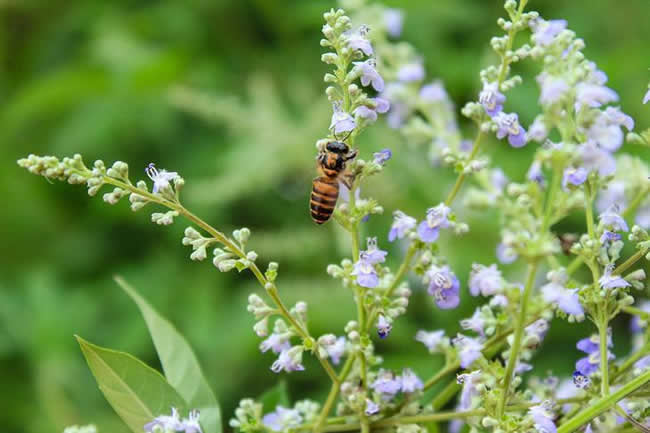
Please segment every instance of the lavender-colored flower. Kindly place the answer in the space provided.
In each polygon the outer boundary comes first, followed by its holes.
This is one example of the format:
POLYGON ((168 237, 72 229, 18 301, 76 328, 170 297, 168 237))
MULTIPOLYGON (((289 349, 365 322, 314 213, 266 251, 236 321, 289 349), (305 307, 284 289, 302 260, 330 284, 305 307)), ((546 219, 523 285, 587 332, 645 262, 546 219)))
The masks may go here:
POLYGON ((576 86, 576 111, 582 106, 593 107, 599 107, 605 104, 618 101, 618 94, 608 87, 601 85, 581 82, 576 86))
POLYGON ((533 30, 532 40, 534 43, 543 47, 550 45, 558 34, 567 27, 567 20, 552 20, 546 21, 542 19, 538 19, 530 22, 531 29, 533 30))
POLYGON ((551 275, 549 283, 541 287, 543 298, 545 302, 555 305, 567 314, 578 316, 584 315, 584 311, 582 305, 580 304, 576 289, 571 290, 564 287, 564 283, 566 282, 566 275, 551 275))
POLYGON ((381 165, 383 166, 387 161, 391 159, 392 155, 392 153, 390 149, 386 148, 387 149, 384 149, 379 152, 373 153, 373 160, 376 164, 381 165))
POLYGON ((620 234, 607 230, 605 230, 601 236, 600 239, 601 244, 606 245, 608 245, 613 242, 618 241, 622 239, 622 237, 620 234))
POLYGON ((469 410, 472 406, 472 398, 479 394, 477 386, 481 378, 481 370, 476 370, 469 373, 459 374, 457 376, 457 383, 463 386, 460 397, 458 407, 459 410, 469 410))
POLYGON ((409 216, 400 211, 395 211, 393 215, 394 219, 393 223, 389 232, 388 239, 392 243, 396 238, 401 239, 405 236, 407 232, 411 230, 415 227, 417 222, 416 219, 409 216))
POLYGON ((498 295, 493 296, 489 303, 490 308, 491 307, 499 307, 503 308, 507 306, 508 304, 508 298, 502 294, 498 294, 498 295))
POLYGON ((420 342, 426 346, 430 353, 436 353, 439 349, 442 343, 445 338, 445 334, 443 330, 440 330, 429 332, 423 330, 419 330, 416 334, 415 339, 420 342))
POLYGON ((423 383, 414 372, 410 369, 407 368, 403 370, 399 380, 401 384, 401 391, 405 393, 412 393, 423 389, 423 383))
POLYGON ((608 107, 605 111, 601 112, 586 132, 587 138, 598 144, 602 148, 610 152, 618 151, 624 140, 624 135, 622 129, 623 126, 629 131, 633 129, 634 125, 634 120, 629 116, 624 113, 617 107, 608 107))
POLYGON ((508 113, 500 112, 494 116, 493 119, 497 126, 497 131, 496 135, 498 139, 502 139, 507 136, 511 146, 517 148, 524 146, 526 143, 526 131, 519 123, 517 113, 508 113))
POLYGON ((472 338, 459 334, 453 341, 454 346, 457 348, 461 367, 465 369, 469 367, 476 360, 480 357, 483 346, 482 342, 476 338, 472 338))
POLYGON ((376 325, 377 329, 378 336, 383 339, 389 336, 390 333, 392 329, 392 324, 388 321, 384 315, 379 315, 376 325))
POLYGON ((365 259, 365 254, 362 252, 358 261, 354 264, 354 268, 351 274, 356 276, 357 285, 368 288, 372 288, 376 287, 379 283, 379 279, 373 264, 365 259))
POLYGON ((517 375, 521 375, 526 372, 531 371, 534 367, 530 364, 525 362, 519 361, 517 361, 517 362, 514 369, 514 373, 517 375))
POLYGON ((471 318, 464 319, 460 321, 461 327, 466 330, 471 330, 483 336, 485 335, 484 332, 485 321, 482 317, 480 308, 477 308, 473 314, 471 318))
POLYGON ((602 288, 605 289, 624 288, 632 285, 624 279, 619 275, 612 275, 613 268, 610 264, 609 266, 607 266, 603 275, 599 280, 599 283, 602 288))
POLYGON ((161 431, 165 432, 169 430, 174 431, 182 431, 183 427, 178 410, 172 406, 171 411, 171 415, 160 415, 156 417, 151 421, 143 426, 144 431, 148 433, 152 433, 157 426, 161 431))
POLYGON ((369 29, 366 25, 363 25, 356 31, 348 34, 348 47, 353 50, 360 50, 367 56, 373 55, 373 50, 370 42, 367 37, 369 29))
POLYGON ((377 241, 376 236, 372 238, 367 238, 367 247, 366 251, 362 252, 364 256, 364 260, 374 265, 374 264, 383 263, 388 252, 381 250, 377 247, 377 241))
MULTIPOLYGON (((648 321, 642 322, 639 316, 633 316, 630 322, 630 331, 633 333, 638 333, 642 332, 644 328, 648 325, 648 321)), ((645 300, 641 302, 637 307, 642 311, 647 312, 645 313, 650 313, 650 301, 645 300)))
POLYGON ((262 353, 266 353, 270 348, 274 353, 278 354, 290 348, 291 346, 289 342, 289 334, 287 333, 280 334, 276 333, 272 333, 269 337, 262 341, 259 347, 262 353))
POLYGON ((518 255, 514 249, 503 243, 499 243, 496 248, 496 256, 499 261, 504 264, 508 264, 512 263, 518 259, 518 255))
POLYGON ((273 372, 278 373, 283 370, 287 372, 299 371, 303 371, 305 367, 301 364, 302 356, 302 348, 298 346, 290 349, 283 350, 280 354, 277 360, 272 364, 271 369, 273 372))
POLYGON ((496 190, 502 193, 505 188, 510 181, 501 168, 495 168, 490 171, 490 175, 489 177, 491 186, 496 190))
POLYGON ((392 37, 398 37, 401 35, 403 24, 403 18, 404 18, 402 10, 398 9, 391 8, 387 8, 384 12, 383 17, 384 24, 386 28, 387 33, 392 37))
POLYGON ((566 94, 569 89, 569 86, 563 78, 555 78, 545 77, 541 82, 541 90, 539 102, 543 105, 551 105, 557 102, 566 94))
POLYGON ((564 170, 562 182, 563 188, 567 189, 568 185, 578 186, 585 182, 588 176, 588 172, 585 168, 581 167, 576 168, 572 167, 569 167, 564 170))
POLYGON ((369 399, 366 399, 366 404, 365 413, 367 416, 371 416, 376 414, 379 413, 380 408, 378 404, 377 404, 373 401, 369 399))
POLYGON ((375 108, 373 109, 365 105, 362 105, 356 108, 353 113, 356 116, 366 119, 370 123, 374 123, 377 119, 377 113, 386 113, 390 107, 390 103, 385 99, 377 97, 379 98, 369 98, 375 104, 375 108))
POLYGON ((599 215, 599 220, 604 226, 612 228, 612 230, 617 231, 622 231, 627 232, 629 229, 627 224, 623 218, 619 215, 618 207, 612 206, 604 212, 599 215))
POLYGON ((650 355, 648 355, 644 357, 635 362, 634 367, 641 370, 650 369, 650 355))
POLYGON ((337 338, 334 344, 329 345, 325 348, 329 357, 330 357, 334 365, 338 365, 340 362, 340 358, 344 355, 346 346, 346 338, 342 336, 337 338))
POLYGON ((429 84, 422 86, 419 93, 420 98, 425 102, 434 103, 448 100, 448 95, 441 81, 437 80, 429 84))
POLYGON ((409 63, 402 66, 400 68, 397 72, 397 79, 402 82, 409 82, 420 81, 424 79, 425 73, 423 65, 419 62, 412 62, 414 63, 409 63))
POLYGON ((157 193, 162 190, 166 189, 170 187, 170 183, 179 177, 178 172, 168 172, 164 169, 160 170, 160 171, 156 168, 154 163, 151 163, 146 167, 145 172, 149 178, 153 181, 153 193, 157 193))
POLYGON ((356 123, 353 116, 346 112, 341 109, 340 103, 333 103, 333 114, 331 119, 331 123, 329 128, 336 135, 354 130, 356 126, 356 123))
POLYGON ((590 381, 589 377, 581 373, 580 371, 576 370, 573 374, 573 383, 576 387, 580 389, 584 389, 588 387, 590 385, 590 381))
POLYGON ((528 171, 526 176, 528 180, 538 183, 540 185, 544 185, 545 181, 544 175, 542 171, 542 165, 540 161, 534 160, 531 165, 528 171))
POLYGON ((491 117, 493 117, 502 111, 504 103, 506 99, 505 95, 500 92, 496 83, 484 83, 484 87, 479 94, 479 102, 484 108, 486 113, 491 117))
POLYGON ((552 403, 549 401, 544 401, 541 405, 534 406, 529 409, 529 413, 534 422, 534 425, 537 431, 541 433, 557 433, 557 427, 553 421, 554 417, 552 410, 552 403))
MULTIPOLYGON (((584 376, 589 376, 598 370, 600 366, 600 343, 598 334, 590 337, 582 339, 577 343, 576 348, 589 355, 578 360, 575 365, 577 372, 584 376)), ((612 347, 611 335, 608 335, 607 344, 608 347, 612 347)), ((608 360, 615 359, 614 355, 608 350, 608 360)), ((574 372, 574 383, 576 374, 574 372)))
POLYGON ((473 264, 469 279, 469 289, 472 296, 478 296, 480 292, 484 296, 490 296, 501 292, 503 287, 503 279, 501 273, 498 269, 496 264, 493 264, 488 267, 478 264, 473 264))
POLYGON ((402 386, 401 381, 399 377, 395 377, 393 373, 389 371, 380 371, 377 378, 370 386, 377 393, 381 394, 382 398, 386 400, 390 399, 400 391, 402 386))
POLYGON ((448 219, 451 209, 442 203, 434 207, 428 209, 426 219, 419 224, 417 231, 420 239, 424 242, 431 243, 436 241, 439 235, 439 230, 442 228, 448 228, 450 224, 448 219))
POLYGON ((649 88, 645 95, 643 99, 643 104, 645 104, 650 101, 650 86, 649 88))
POLYGON ((279 432, 298 427, 303 421, 303 419, 298 410, 294 409, 288 409, 278 404, 275 411, 267 414, 262 419, 262 424, 270 430, 279 432))
POLYGON ((598 199, 596 202, 596 208, 600 213, 604 212, 612 206, 616 206, 620 209, 627 207, 627 202, 625 198, 625 186, 623 182, 615 180, 607 184, 607 188, 600 191, 598 199))
POLYGON ((452 309, 457 307, 460 301, 459 296, 459 290, 460 284, 458 279, 447 265, 441 267, 433 266, 427 271, 426 275, 429 281, 428 293, 434 297, 437 306, 442 309, 452 309))
POLYGON ((549 322, 543 319, 539 319, 529 325, 525 329, 526 335, 530 336, 534 336, 540 342, 542 342, 545 336, 549 329, 549 322))
POLYGON ((548 129, 545 124, 542 116, 537 116, 533 122, 529 127, 527 134, 527 141, 535 141, 541 143, 545 141, 548 136, 548 129))
POLYGON ((602 177, 614 174, 616 170, 616 161, 610 152, 604 150, 591 141, 587 141, 578 148, 580 154, 583 161, 583 167, 589 171, 593 171, 597 170, 602 177))
POLYGON ((379 92, 383 91, 384 87, 384 81, 376 69, 376 61, 372 58, 362 62, 352 62, 355 66, 360 74, 361 79, 361 83, 364 87, 371 84, 374 89, 379 92))
POLYGON ((197 409, 190 411, 188 418, 183 420, 183 429, 184 433, 202 433, 201 427, 199 423, 200 413, 197 409))

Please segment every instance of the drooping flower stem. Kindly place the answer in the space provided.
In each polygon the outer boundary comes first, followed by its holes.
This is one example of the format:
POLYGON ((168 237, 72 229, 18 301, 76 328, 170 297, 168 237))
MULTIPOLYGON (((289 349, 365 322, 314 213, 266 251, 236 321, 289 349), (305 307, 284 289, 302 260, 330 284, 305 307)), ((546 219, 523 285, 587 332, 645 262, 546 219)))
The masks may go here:
POLYGON ((507 364, 503 381, 502 391, 497 408, 497 414, 498 418, 502 418, 504 414, 504 410, 510 393, 510 388, 522 341, 525 325, 528 304, 533 290, 534 281, 538 266, 538 260, 533 260, 528 266, 528 273, 521 300, 517 322, 514 335, 514 338, 507 364))
POLYGON ((607 396, 600 399, 562 424, 558 429, 556 433, 568 433, 576 431, 580 427, 607 410, 624 398, 650 381, 650 369, 643 374, 640 375, 621 387, 615 392, 607 396))

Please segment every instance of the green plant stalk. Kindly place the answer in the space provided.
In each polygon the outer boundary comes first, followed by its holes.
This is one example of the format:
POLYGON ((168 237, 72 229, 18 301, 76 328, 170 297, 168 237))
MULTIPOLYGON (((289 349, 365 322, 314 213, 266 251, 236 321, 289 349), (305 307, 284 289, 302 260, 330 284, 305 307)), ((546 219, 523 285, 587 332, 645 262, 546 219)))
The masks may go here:
POLYGON ((594 220, 593 213, 593 205, 592 200, 593 200, 590 182, 588 180, 585 184, 585 206, 586 218, 588 233, 590 239, 595 240, 594 220))
MULTIPOLYGON (((238 246, 222 233, 185 208, 179 203, 167 199, 136 187, 129 183, 104 175, 102 181, 106 184, 110 184, 144 197, 151 201, 159 204, 175 211, 207 232, 218 242, 222 244, 229 250, 241 258, 246 258, 246 255, 238 246)), ((299 335, 313 347, 314 343, 313 339, 309 334, 293 317, 280 298, 276 286, 268 281, 254 262, 248 267, 261 285, 273 300, 282 316, 289 322, 299 335)), ((312 351, 332 381, 336 382, 338 380, 336 374, 328 360, 320 357, 317 350, 312 351)), ((92 174, 89 170, 85 172, 74 170, 80 175, 88 177, 92 174)))
POLYGON ((601 314, 601 320, 598 326, 599 334, 600 363, 601 371, 601 395, 604 397, 609 394, 609 376, 608 359, 607 336, 607 327, 609 319, 607 314, 604 310, 601 314))
POLYGON ((349 356, 342 368, 337 381, 332 383, 328 396, 318 418, 313 430, 316 433, 320 432, 333 406, 340 391, 341 384, 342 384, 350 373, 354 364, 355 356, 349 356))
POLYGON ((515 366, 518 358, 525 326, 527 308, 533 289, 535 275, 538 267, 538 261, 532 261, 528 267, 528 274, 525 285, 523 294, 521 300, 521 304, 514 335, 514 339, 506 367, 501 397, 498 402, 497 409, 497 419, 503 418, 505 408, 509 394, 511 384, 515 366))
POLYGON ((544 234, 551 224, 552 213, 555 197, 560 188, 562 176, 558 168, 554 166, 550 189, 547 197, 541 231, 544 234))
POLYGON ((621 387, 621 388, 605 397, 601 398, 589 407, 585 409, 564 423, 558 428, 557 433, 568 433, 576 431, 580 427, 602 413, 606 411, 616 404, 621 400, 650 381, 650 370, 648 370, 621 387))
POLYGON ((643 318, 648 319, 650 318, 650 312, 647 312, 635 307, 629 306, 623 306, 625 307, 621 307, 621 310, 629 314, 639 316, 643 318))
POLYGON ((648 251, 646 248, 642 248, 633 255, 628 258, 628 259, 613 270, 612 275, 618 275, 624 272, 633 265, 639 260, 646 255, 648 251))
POLYGON ((627 207, 622 213, 621 215, 624 219, 632 215, 637 209, 641 203, 648 193, 648 188, 642 187, 637 194, 632 200, 627 207))
MULTIPOLYGON (((458 176, 455 183, 447 197, 445 201, 446 206, 450 207, 461 188, 467 176, 467 175, 463 170, 458 176)), ((468 162, 470 162, 478 155, 483 135, 483 133, 479 124, 479 129, 476 136, 472 150, 468 158, 468 162)))
POLYGON ((615 382, 619 377, 637 362, 637 361, 650 353, 650 342, 648 342, 638 350, 629 356, 619 367, 616 373, 612 375, 611 382, 615 382))

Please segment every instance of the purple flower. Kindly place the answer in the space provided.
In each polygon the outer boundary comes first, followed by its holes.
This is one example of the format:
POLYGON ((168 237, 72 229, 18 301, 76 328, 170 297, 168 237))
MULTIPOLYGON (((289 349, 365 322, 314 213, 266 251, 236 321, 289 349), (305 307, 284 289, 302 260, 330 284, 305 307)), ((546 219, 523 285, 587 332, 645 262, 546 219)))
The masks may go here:
POLYGON ((498 139, 502 139, 507 136, 511 146, 517 148, 524 146, 526 143, 526 131, 519 123, 517 113, 512 113, 508 114, 503 112, 498 112, 493 118, 497 126, 497 131, 496 135, 498 139))
POLYGON ((372 84, 372 86, 376 91, 381 92, 384 88, 384 80, 379 74, 376 69, 376 64, 375 60, 371 58, 363 62, 353 62, 360 75, 361 79, 361 83, 364 87, 372 84))
POLYGON ((403 370, 399 380, 401 383, 401 391, 405 393, 412 393, 423 389, 423 383, 411 369, 407 368, 403 370))
POLYGON ((388 239, 392 243, 396 238, 401 239, 405 236, 407 232, 413 229, 416 225, 416 220, 400 211, 395 211, 393 215, 394 219, 393 223, 389 232, 388 239))
POLYGON ((478 296, 480 292, 484 296, 490 296, 501 292, 503 287, 503 279, 501 273, 497 268, 497 264, 493 264, 488 267, 478 264, 473 264, 469 279, 469 289, 472 296, 478 296))
POLYGON ((303 419, 298 410, 294 409, 288 409, 278 404, 275 411, 267 414, 262 419, 262 424, 270 430, 279 432, 298 427, 303 421, 303 419))
POLYGON ((612 275, 613 267, 612 265, 607 266, 603 275, 599 280, 599 283, 602 288, 605 289, 624 288, 632 285, 629 283, 619 275, 612 275))
POLYGON ((461 367, 465 369, 469 367, 476 360, 480 357, 483 346, 482 342, 476 338, 472 338, 459 334, 453 341, 454 346, 457 348, 461 367))
POLYGON ((552 20, 546 21, 542 19, 538 19, 530 22, 531 29, 533 30, 532 40, 536 44, 544 47, 550 45, 558 34, 567 27, 567 20, 552 20))
POLYGON ((158 171, 154 163, 151 163, 146 167, 145 172, 149 178, 153 181, 153 193, 157 193, 162 190, 166 189, 170 187, 170 182, 180 177, 177 172, 168 172, 164 169, 158 171))
POLYGON ((499 90, 496 83, 484 83, 484 87, 479 94, 479 102, 484 108, 486 113, 491 117, 493 117, 502 111, 504 102, 505 102, 506 98, 499 90))
POLYGON ((623 182, 615 180, 609 183, 606 189, 601 189, 596 205, 596 209, 600 212, 604 212, 612 206, 615 205, 620 209, 626 207, 627 203, 625 197, 625 186, 623 182))
POLYGON ((442 203, 435 207, 429 208, 427 211, 426 219, 420 223, 417 230, 420 240, 427 243, 431 243, 436 241, 439 235, 440 228, 448 228, 450 224, 448 219, 451 209, 442 203))
POLYGON ((459 290, 460 284, 458 279, 447 265, 441 267, 433 266, 427 271, 426 275, 429 281, 428 293, 434 297, 438 307, 442 309, 452 309, 457 307, 460 301, 459 296, 459 290))
POLYGON ((390 149, 386 148, 387 149, 384 149, 379 152, 373 153, 373 160, 376 164, 384 166, 387 161, 391 159, 392 155, 392 153, 390 149))
POLYGON ((420 90, 419 95, 422 100, 426 102, 434 103, 448 100, 448 96, 446 91, 441 81, 437 80, 429 84, 423 86, 420 90))
POLYGON ((580 316, 584 315, 584 311, 579 301, 576 289, 571 290, 564 287, 566 280, 566 275, 557 273, 549 273, 549 283, 541 287, 543 298, 545 302, 556 305, 561 310, 570 315, 580 316))
POLYGON ((508 178, 503 171, 499 168, 495 168, 490 171, 490 183, 492 187, 502 193, 505 188, 509 182, 508 178))
POLYGON ((598 144, 602 148, 608 151, 613 152, 619 149, 624 140, 624 135, 622 129, 623 125, 628 131, 632 130, 634 126, 634 122, 632 118, 620 111, 619 107, 607 107, 606 111, 601 112, 586 132, 587 138, 598 144))
POLYGON ((611 242, 618 241, 622 239, 621 235, 611 231, 607 230, 605 230, 601 236, 600 239, 601 244, 606 245, 610 244, 611 242))
POLYGON ((650 101, 650 86, 649 88, 645 95, 643 99, 643 104, 645 104, 650 101))
POLYGON ((273 332, 269 337, 262 341, 259 347, 262 353, 266 353, 270 348, 274 353, 278 354, 290 348, 291 346, 288 340, 290 336, 289 333, 283 333, 281 334, 273 332))
POLYGON ((390 105, 388 101, 382 98, 369 98, 375 105, 374 109, 369 107, 365 105, 362 105, 356 108, 353 113, 354 115, 365 119, 372 123, 377 120, 377 113, 384 113, 388 111, 390 107, 390 105))
POLYGON ((534 422, 534 425, 538 432, 543 433, 556 433, 557 429, 555 423, 553 422, 554 416, 552 410, 552 403, 549 401, 544 401, 543 403, 537 406, 534 406, 529 409, 529 413, 534 422))
POLYGON ((460 410, 466 410, 472 408, 472 398, 478 395, 479 393, 477 386, 481 378, 481 370, 476 370, 469 373, 459 374, 457 376, 457 384, 463 385, 459 401, 458 408, 460 410))
POLYGON ((305 367, 301 364, 302 358, 302 347, 296 346, 289 349, 283 350, 280 354, 277 360, 272 364, 271 369, 273 372, 278 373, 283 370, 287 372, 299 371, 303 371, 305 367))
POLYGON ((490 307, 506 307, 508 304, 508 298, 502 294, 498 294, 498 295, 493 296, 489 303, 490 307))
POLYGON ((194 409, 189 412, 188 418, 183 420, 184 433, 202 433, 202 429, 199 423, 200 414, 198 410, 194 409))
POLYGON ((590 171, 597 170, 602 177, 614 174, 616 167, 616 161, 611 153, 598 147, 593 141, 587 141, 578 148, 578 150, 581 155, 583 162, 583 167, 590 171))
POLYGON ((578 186, 585 182, 588 176, 588 172, 585 168, 581 167, 576 168, 572 167, 569 167, 564 170, 562 184, 564 189, 567 189, 567 185, 578 186))
POLYGON ((527 135, 527 142, 532 140, 540 143, 544 141, 548 136, 548 129, 545 124, 542 116, 537 116, 533 122, 530 126, 527 135))
POLYGON ((614 205, 599 215, 599 219, 601 224, 607 227, 611 228, 615 231, 622 231, 627 232, 629 229, 627 224, 623 218, 620 215, 618 211, 618 207, 614 205))
POLYGON ((183 428, 177 408, 171 407, 171 415, 160 415, 156 417, 151 421, 143 426, 144 431, 148 433, 152 433, 156 427, 165 432, 169 430, 174 431, 182 431, 183 428))
POLYGON ((540 185, 544 185, 545 179, 542 170, 542 165, 540 161, 534 160, 529 169, 526 176, 528 180, 538 183, 540 185))
POLYGON ((328 355, 331 359, 334 365, 338 365, 340 362, 340 358, 344 355, 345 351, 345 347, 346 341, 345 337, 341 336, 342 337, 338 337, 334 343, 325 347, 328 355))
POLYGON ((384 24, 386 28, 387 33, 392 37, 399 37, 402 31, 403 23, 403 13, 400 9, 386 8, 383 15, 384 24))
POLYGON ((380 408, 379 407, 375 402, 371 400, 366 398, 366 404, 365 413, 367 416, 371 416, 376 414, 379 413, 380 408))
POLYGON ((483 336, 485 335, 484 332, 485 321, 482 317, 480 308, 477 308, 473 314, 471 318, 461 320, 460 323, 461 327, 466 330, 471 330, 483 336))
POLYGON ((499 261, 504 264, 508 264, 512 263, 517 260, 518 256, 515 250, 503 243, 499 243, 496 248, 496 256, 499 261))
POLYGON ((443 330, 440 330, 429 332, 423 330, 419 330, 416 334, 415 339, 422 343, 426 346, 430 353, 436 353, 439 349, 445 338, 445 334, 443 330))
POLYGON ((384 339, 389 336, 390 333, 392 329, 392 326, 390 322, 386 319, 384 315, 379 315, 376 325, 377 329, 378 336, 382 339, 384 339))
POLYGON ((425 73, 424 68, 422 64, 418 62, 402 65, 397 72, 397 79, 402 82, 407 82, 420 81, 424 79, 425 73))
POLYGON ((357 285, 368 288, 372 288, 376 287, 379 283, 379 279, 373 264, 368 261, 364 258, 365 254, 362 252, 358 261, 354 264, 354 268, 351 274, 356 276, 357 285))
POLYGON ((569 87, 565 80, 561 78, 555 78, 545 77, 541 82, 541 92, 539 102, 543 105, 551 105, 557 102, 566 94, 569 89, 569 87))
POLYGON ((541 343, 545 336, 548 331, 549 327, 548 321, 543 319, 539 319, 530 325, 525 328, 525 333, 529 336, 533 336, 541 343))
POLYGON ((648 355, 638 360, 634 365, 635 369, 640 369, 642 370, 650 368, 650 355, 648 355))
POLYGON ((590 381, 589 377, 584 375, 580 371, 576 370, 573 374, 573 382, 576 387, 580 389, 584 389, 588 387, 590 385, 590 381))
POLYGON ((334 134, 339 134, 352 131, 356 128, 356 123, 354 119, 350 114, 346 112, 341 109, 340 103, 333 103, 333 114, 331 119, 331 123, 329 129, 333 131, 334 134))
POLYGON ((380 371, 377 378, 370 386, 375 392, 380 393, 383 399, 388 400, 398 393, 400 390, 402 385, 399 377, 396 378, 392 372, 383 370, 385 371, 380 371))
POLYGON ((369 40, 368 41, 367 36, 369 29, 366 25, 362 25, 357 31, 348 34, 348 47, 354 50, 359 50, 363 52, 366 56, 370 56, 373 54, 373 50, 369 40))
POLYGON ((374 264, 383 263, 387 254, 387 252, 383 250, 378 249, 377 244, 377 238, 367 238, 367 247, 366 251, 361 253, 365 255, 364 260, 365 260, 374 265, 374 264))
POLYGON ((599 107, 604 104, 618 101, 618 94, 614 91, 606 86, 582 82, 577 85, 576 90, 576 112, 581 106, 594 107, 599 107))
MULTIPOLYGON (((598 335, 594 335, 590 337, 582 339, 577 343, 576 347, 580 350, 588 355, 585 357, 578 360, 575 365, 578 373, 584 376, 588 376, 595 372, 599 369, 600 357, 600 344, 598 335)), ((607 344, 608 347, 612 347, 611 335, 608 335, 607 344)), ((608 350, 608 360, 615 359, 614 355, 608 350)), ((576 380, 576 373, 574 373, 574 384, 576 380)))

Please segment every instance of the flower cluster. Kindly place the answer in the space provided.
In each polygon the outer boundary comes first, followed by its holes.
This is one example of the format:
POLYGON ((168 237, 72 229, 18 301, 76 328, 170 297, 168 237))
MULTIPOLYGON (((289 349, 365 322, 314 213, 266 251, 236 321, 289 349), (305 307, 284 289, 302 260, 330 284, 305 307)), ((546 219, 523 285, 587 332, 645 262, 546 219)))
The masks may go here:
POLYGON ((144 425, 144 431, 148 433, 169 433, 173 432, 196 433, 203 433, 199 421, 199 412, 195 410, 191 411, 190 412, 187 418, 181 419, 178 410, 172 406, 171 411, 171 415, 159 415, 150 422, 144 425))

